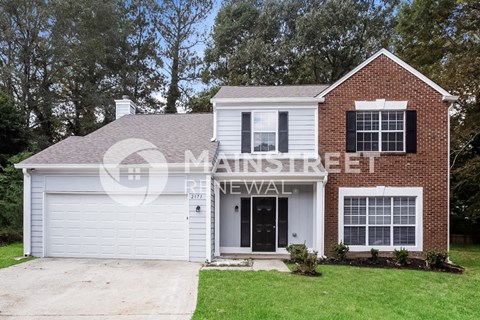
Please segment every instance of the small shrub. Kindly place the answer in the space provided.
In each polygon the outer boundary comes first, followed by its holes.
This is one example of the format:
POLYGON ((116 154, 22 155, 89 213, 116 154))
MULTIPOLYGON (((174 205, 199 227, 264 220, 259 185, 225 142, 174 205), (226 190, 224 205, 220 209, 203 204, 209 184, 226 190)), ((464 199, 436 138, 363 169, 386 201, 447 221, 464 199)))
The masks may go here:
POLYGON ((17 230, 10 227, 6 227, 8 228, 1 228, 0 231, 0 246, 5 245, 6 245, 17 242, 22 242, 23 239, 21 230, 17 230))
POLYGON ((376 264, 378 261, 379 254, 379 250, 377 249, 372 248, 370 251, 371 255, 370 259, 371 263, 376 264))
POLYGON ((403 266, 407 265, 409 262, 409 258, 408 260, 409 255, 409 251, 408 250, 404 248, 400 248, 399 250, 395 249, 393 253, 393 256, 396 263, 403 266))
POLYGON ((427 267, 432 268, 441 268, 444 264, 448 258, 448 254, 445 252, 433 250, 430 250, 425 253, 425 258, 427 267))
POLYGON ((294 272, 303 275, 307 275, 314 276, 320 274, 316 270, 318 263, 318 254, 315 250, 313 253, 309 253, 306 244, 292 244, 287 247, 287 251, 291 254, 291 260, 295 262, 296 266, 294 272))
POLYGON ((333 255, 336 260, 338 260, 342 261, 346 259, 346 256, 349 251, 349 247, 342 242, 333 245, 332 248, 333 255))
POLYGON ((293 263, 296 263, 302 260, 304 252, 307 251, 308 253, 308 249, 305 243, 301 244, 292 244, 286 247, 287 252, 291 253, 290 254, 290 258, 293 263))

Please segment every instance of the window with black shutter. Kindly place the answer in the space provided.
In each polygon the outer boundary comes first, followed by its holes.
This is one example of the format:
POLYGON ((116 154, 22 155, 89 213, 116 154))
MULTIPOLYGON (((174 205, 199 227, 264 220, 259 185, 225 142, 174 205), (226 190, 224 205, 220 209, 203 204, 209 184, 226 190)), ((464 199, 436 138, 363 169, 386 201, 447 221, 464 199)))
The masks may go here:
POLYGON ((416 115, 415 111, 398 111, 390 110, 388 111, 347 111, 346 118, 346 152, 416 152, 416 115))

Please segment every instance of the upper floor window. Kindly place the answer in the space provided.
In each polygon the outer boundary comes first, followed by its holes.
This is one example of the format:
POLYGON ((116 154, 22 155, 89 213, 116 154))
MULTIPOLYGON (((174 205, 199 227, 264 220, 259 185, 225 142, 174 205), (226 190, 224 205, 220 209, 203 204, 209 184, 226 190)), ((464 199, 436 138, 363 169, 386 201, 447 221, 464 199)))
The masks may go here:
POLYGON ((263 111, 259 112, 253 112, 253 152, 275 152, 277 148, 277 142, 278 116, 277 112, 267 111, 263 111))
POLYGON ((246 112, 242 112, 241 145, 241 152, 244 153, 288 153, 289 148, 288 127, 288 112, 284 111, 260 111, 246 112))
POLYGON ((391 151, 396 152, 400 151, 401 152, 405 151, 405 115, 404 111, 363 111, 359 112, 356 112, 356 151, 375 151, 386 152, 391 151))

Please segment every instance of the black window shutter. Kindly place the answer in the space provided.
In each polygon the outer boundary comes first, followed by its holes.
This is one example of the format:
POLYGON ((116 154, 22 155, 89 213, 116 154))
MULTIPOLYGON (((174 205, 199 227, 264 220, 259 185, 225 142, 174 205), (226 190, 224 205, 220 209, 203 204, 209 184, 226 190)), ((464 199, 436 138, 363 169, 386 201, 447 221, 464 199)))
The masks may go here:
POLYGON ((242 112, 242 122, 241 143, 241 152, 244 153, 251 153, 251 113, 249 112, 242 112))
POLYGON ((417 123, 416 125, 417 120, 416 111, 414 110, 409 110, 407 111, 406 112, 406 152, 409 153, 416 153, 417 151, 417 123))
POLYGON ((241 218, 240 216, 241 222, 241 247, 250 247, 250 221, 251 211, 250 213, 251 205, 251 198, 241 198, 241 218))
POLYGON ((286 247, 288 244, 288 198, 278 198, 278 247, 286 247))
POLYGON ((347 111, 346 114, 346 152, 356 152, 356 112, 354 111, 347 111))
POLYGON ((279 152, 286 153, 288 152, 288 142, 289 144, 288 137, 288 112, 279 112, 279 148, 279 152))

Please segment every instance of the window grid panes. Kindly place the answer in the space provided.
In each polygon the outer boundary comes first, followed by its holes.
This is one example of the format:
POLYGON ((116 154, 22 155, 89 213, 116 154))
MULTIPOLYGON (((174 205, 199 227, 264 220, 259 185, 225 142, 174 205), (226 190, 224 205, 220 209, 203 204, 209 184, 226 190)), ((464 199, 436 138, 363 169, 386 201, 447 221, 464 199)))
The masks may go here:
POLYGON ((277 127, 278 116, 276 112, 255 112, 253 115, 253 147, 254 152, 272 152, 276 151, 277 127))
POLYGON ((406 246, 415 245, 416 221, 416 197, 344 197, 344 243, 348 245, 358 245, 362 246, 367 245, 367 239, 369 246, 381 246, 402 245, 406 246))
POLYGON ((356 113, 357 145, 357 151, 392 151, 396 152, 400 151, 404 151, 405 117, 404 111, 360 111, 356 113))

